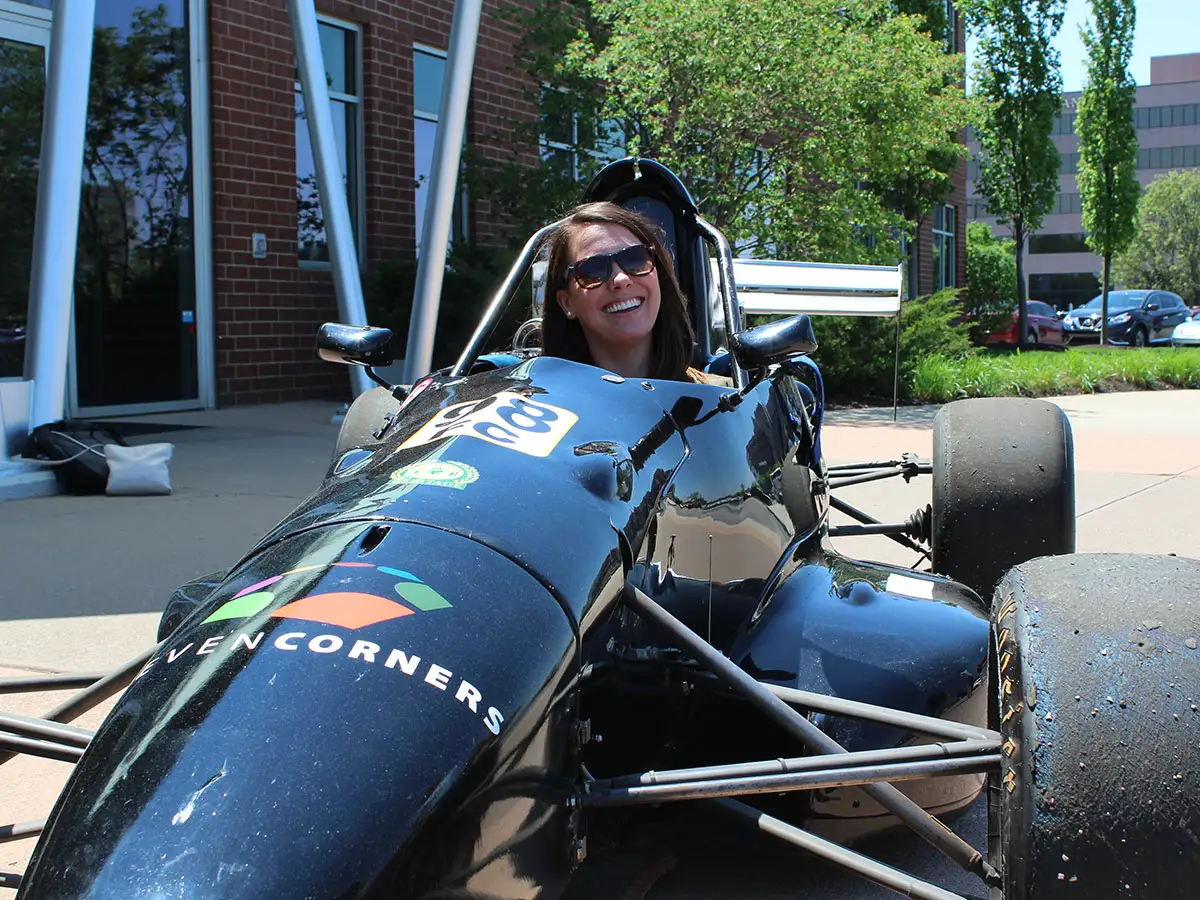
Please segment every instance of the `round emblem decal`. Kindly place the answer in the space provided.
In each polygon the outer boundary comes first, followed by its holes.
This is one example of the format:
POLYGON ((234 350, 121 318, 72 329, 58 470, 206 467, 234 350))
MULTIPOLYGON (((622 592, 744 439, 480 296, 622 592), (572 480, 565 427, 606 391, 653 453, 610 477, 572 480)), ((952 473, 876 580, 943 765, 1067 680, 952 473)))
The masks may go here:
POLYGON ((390 476, 391 480, 402 484, 439 486, 462 490, 466 486, 478 480, 479 474, 476 468, 467 464, 446 460, 426 460, 408 465, 394 471, 390 476))

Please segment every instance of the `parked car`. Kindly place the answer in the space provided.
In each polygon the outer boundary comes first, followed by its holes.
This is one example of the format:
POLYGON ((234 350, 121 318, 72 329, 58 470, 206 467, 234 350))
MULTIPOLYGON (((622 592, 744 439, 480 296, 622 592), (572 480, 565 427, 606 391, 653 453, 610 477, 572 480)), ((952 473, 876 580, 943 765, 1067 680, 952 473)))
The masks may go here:
MULTIPOLYGON (((1027 320, 1027 344, 1038 344, 1061 345, 1066 343, 1064 326, 1055 310, 1046 302, 1030 300, 1026 302, 1027 320)), ((1004 330, 987 334, 985 340, 988 345, 1010 344, 1014 345, 1018 343, 1018 311, 1014 311, 1010 325, 1004 330)))
MULTIPOLYGON (((1188 319, 1189 309, 1177 294, 1159 290, 1124 290, 1110 292, 1108 296, 1108 338, 1111 343, 1139 347, 1157 344, 1169 344, 1175 327, 1188 319)), ((1064 317, 1063 322, 1068 338, 1072 340, 1100 340, 1103 295, 1097 295, 1085 305, 1072 310, 1064 317)))
POLYGON ((1200 346, 1200 308, 1196 308, 1191 311, 1189 318, 1175 328, 1171 337, 1171 346, 1200 346))

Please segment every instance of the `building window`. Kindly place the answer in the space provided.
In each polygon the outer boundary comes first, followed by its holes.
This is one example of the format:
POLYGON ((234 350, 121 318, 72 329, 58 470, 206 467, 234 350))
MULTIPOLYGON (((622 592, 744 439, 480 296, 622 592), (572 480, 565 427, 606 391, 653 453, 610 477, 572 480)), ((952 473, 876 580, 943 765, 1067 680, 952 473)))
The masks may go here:
POLYGON ((1092 252, 1086 243, 1085 234, 1081 232, 1074 233, 1061 233, 1035 234, 1029 237, 1029 253, 1034 254, 1081 253, 1092 252))
MULTIPOLYGON (((446 65, 446 52, 414 44, 413 55, 414 89, 414 151, 415 223, 416 245, 419 253, 429 192, 428 184, 432 173, 434 153, 446 65)), ((459 178, 456 200, 452 215, 450 245, 466 237, 466 196, 459 178)))
POLYGON ((1185 146, 1150 148, 1139 149, 1137 164, 1137 169, 1159 169, 1188 168, 1200 166, 1200 145, 1183 145, 1185 146))
POLYGON ((935 206, 932 230, 932 260, 935 291, 955 286, 955 271, 956 243, 955 228, 956 208, 948 205, 935 206))
POLYGON ((1054 119, 1051 134, 1060 135, 1073 134, 1075 130, 1074 126, 1076 115, 1075 113, 1065 113, 1059 112, 1054 119))
POLYGON ((625 157, 625 129, 619 120, 601 120, 593 113, 580 110, 578 99, 564 89, 542 86, 540 109, 541 154, 543 161, 555 174, 572 181, 586 180, 607 163, 625 157))
POLYGON ((1164 127, 1174 127, 1193 126, 1200 123, 1200 104, 1196 103, 1165 106, 1151 107, 1140 107, 1135 109, 1135 127, 1139 130, 1152 129, 1164 127))
POLYGON ((1060 155, 1060 174, 1077 174, 1080 155, 1079 153, 1064 153, 1060 155))
MULTIPOLYGON (((326 72, 338 162, 345 186, 356 247, 360 244, 362 197, 362 136, 363 130, 361 92, 361 32, 357 26, 319 16, 318 31, 326 72)), ((298 257, 303 262, 328 262, 329 254, 324 220, 319 200, 314 157, 298 71, 295 83, 296 161, 298 224, 298 257)))
POLYGON ((943 41, 947 53, 952 53, 956 52, 955 5, 954 0, 942 0, 944 21, 943 28, 943 41))
POLYGON ((1081 214, 1081 202, 1079 193, 1063 193, 1061 192, 1056 195, 1053 209, 1051 211, 1052 214, 1081 214))

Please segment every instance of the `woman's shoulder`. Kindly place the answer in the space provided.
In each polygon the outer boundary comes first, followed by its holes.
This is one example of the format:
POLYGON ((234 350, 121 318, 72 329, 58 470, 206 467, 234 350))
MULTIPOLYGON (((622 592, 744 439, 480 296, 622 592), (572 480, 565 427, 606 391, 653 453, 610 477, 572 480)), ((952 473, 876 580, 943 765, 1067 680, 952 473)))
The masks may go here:
POLYGON ((693 367, 688 367, 685 374, 688 381, 701 384, 706 384, 723 387, 730 388, 734 386, 732 379, 726 376, 707 373, 693 367))

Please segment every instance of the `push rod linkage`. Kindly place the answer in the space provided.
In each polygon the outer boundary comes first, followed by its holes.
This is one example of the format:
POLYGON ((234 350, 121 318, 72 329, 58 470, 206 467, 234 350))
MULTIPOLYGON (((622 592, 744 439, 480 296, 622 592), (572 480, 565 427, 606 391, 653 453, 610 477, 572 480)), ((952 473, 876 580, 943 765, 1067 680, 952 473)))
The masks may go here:
POLYGON ((966 900, 962 896, 945 890, 922 880, 764 813, 745 803, 730 799, 713 799, 709 804, 749 822, 765 833, 833 863, 854 874, 904 896, 924 900, 966 900))
POLYGON ((60 761, 75 762, 81 757, 84 751, 80 748, 54 742, 16 736, 0 732, 0 751, 5 751, 10 755, 23 754, 46 758, 60 761))
MULTIPOLYGON (((829 500, 831 507, 867 525, 879 525, 883 524, 868 514, 830 493, 829 500)), ((909 523, 906 523, 904 527, 896 530, 879 532, 894 541, 909 549, 919 553, 927 553, 926 548, 924 548, 907 536, 909 523)), ((830 531, 831 536, 838 536, 836 528, 831 526, 830 531)))
POLYGON ((768 683, 759 683, 790 705, 804 707, 805 709, 864 720, 922 734, 959 741, 983 741, 988 743, 990 749, 999 748, 1001 743, 1000 733, 982 727, 894 709, 768 683))
POLYGON ((0 679, 0 695, 33 692, 41 692, 85 688, 104 678, 104 673, 82 673, 76 674, 0 679))
POLYGON ((988 771, 999 766, 1001 753, 909 762, 893 762, 867 766, 829 767, 814 771, 726 778, 706 779, 670 784, 653 784, 601 790, 592 787, 583 799, 583 805, 598 807, 624 806, 719 797, 743 796, 804 790, 819 790, 855 786, 864 786, 941 776, 970 774, 988 771))
POLYGON ((0 826, 0 843, 19 840, 38 835, 43 831, 47 820, 43 818, 39 820, 33 820, 0 826))
POLYGON ((93 736, 92 732, 56 722, 12 714, 0 714, 0 733, 8 732, 25 737, 52 741, 79 748, 85 748, 93 736))
MULTIPOLYGON (((763 686, 634 585, 626 583, 626 598, 634 609, 670 634, 703 665, 744 696, 770 719, 817 753, 845 753, 844 748, 763 686)), ((919 836, 967 871, 973 872, 991 883, 999 876, 977 850, 954 834, 917 804, 889 783, 873 783, 864 786, 863 790, 908 826, 919 836)))
MULTIPOLYGON (((159 648, 161 644, 156 645, 105 676, 88 688, 47 712, 43 718, 52 722, 64 723, 70 721, 121 691, 131 683, 145 664, 159 648)), ((6 746, 2 736, 0 736, 0 764, 7 762, 20 752, 33 752, 6 746)), ((82 752, 74 748, 62 748, 68 750, 76 750, 75 759, 82 752)), ((46 742, 32 742, 39 744, 46 742)))
POLYGON ((590 781, 589 790, 596 791, 638 786, 673 784, 696 781, 825 770, 830 771, 876 764, 921 761, 979 755, 998 751, 1000 742, 987 740, 968 740, 945 743, 913 745, 895 748, 850 752, 839 754, 782 758, 771 760, 657 771, 653 770, 644 773, 590 781))

